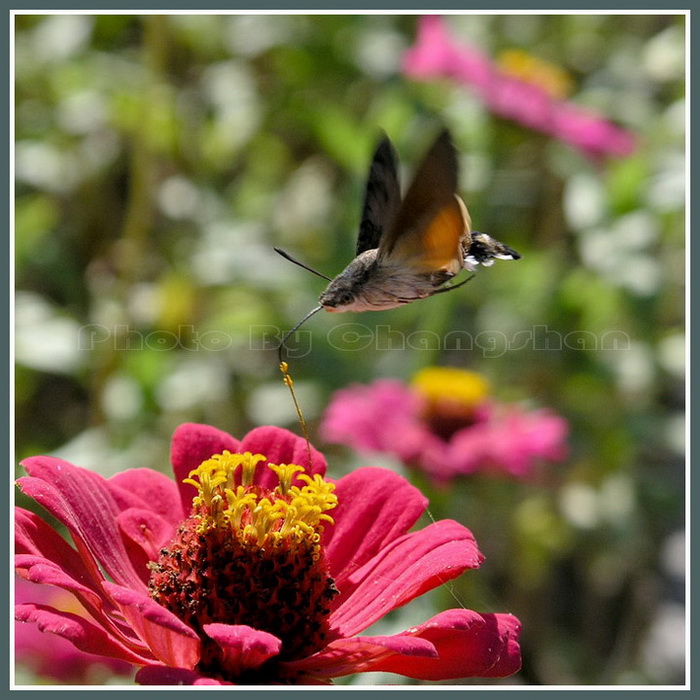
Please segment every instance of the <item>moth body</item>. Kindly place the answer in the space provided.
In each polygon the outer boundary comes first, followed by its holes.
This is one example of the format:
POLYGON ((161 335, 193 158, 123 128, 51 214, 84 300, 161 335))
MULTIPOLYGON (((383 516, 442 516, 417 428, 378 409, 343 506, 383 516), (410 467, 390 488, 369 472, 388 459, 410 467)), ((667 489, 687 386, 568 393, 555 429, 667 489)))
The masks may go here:
POLYGON ((351 261, 342 273, 332 280, 320 297, 319 302, 329 312, 381 310, 393 308, 429 296, 453 275, 445 271, 422 272, 386 261, 382 263, 378 249, 372 249, 363 252, 351 261))

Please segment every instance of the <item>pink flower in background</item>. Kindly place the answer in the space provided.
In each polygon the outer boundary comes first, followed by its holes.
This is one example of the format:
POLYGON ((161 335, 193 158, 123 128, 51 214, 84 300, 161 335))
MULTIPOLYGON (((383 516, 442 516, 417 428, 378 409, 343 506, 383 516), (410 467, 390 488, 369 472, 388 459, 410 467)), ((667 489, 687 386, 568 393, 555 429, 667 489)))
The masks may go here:
POLYGON ((488 385, 482 375, 453 368, 426 368, 415 377, 413 387, 396 380, 379 380, 369 385, 352 385, 335 393, 324 415, 320 430, 322 438, 329 442, 344 444, 358 450, 384 452, 395 455, 408 466, 421 469, 437 483, 445 483, 454 478, 479 472, 527 479, 541 461, 563 461, 568 455, 567 443, 568 425, 564 419, 547 410, 526 410, 516 405, 499 404, 490 398, 488 385))
POLYGON ((526 411, 516 406, 498 406, 485 413, 484 420, 455 432, 447 444, 442 443, 437 449, 431 448, 424 452, 423 457, 428 472, 439 476, 446 473, 445 462, 460 474, 470 474, 481 471, 495 473, 503 473, 518 478, 526 478, 531 475, 536 464, 542 461, 560 462, 566 458, 568 451, 566 446, 567 424, 562 418, 542 409, 526 411))
POLYGON ((438 16, 424 16, 419 19, 416 42, 404 55, 403 72, 414 79, 450 78, 470 87, 493 113, 520 123, 528 128, 546 133, 577 148, 591 157, 628 155, 635 149, 635 141, 632 134, 588 110, 562 98, 566 81, 544 62, 519 55, 503 65, 499 65, 473 46, 456 43, 448 31, 442 18, 438 16), (527 64, 525 70, 513 70, 517 64, 527 64))
POLYGON ((18 480, 21 488, 69 530, 74 547, 35 514, 16 508, 16 569, 23 579, 61 589, 79 601, 86 614, 61 610, 37 596, 16 605, 16 618, 69 641, 79 650, 142 667, 135 679, 142 684, 228 685, 233 684, 327 684, 335 677, 367 671, 385 671, 425 680, 508 676, 520 669, 519 621, 510 614, 482 614, 464 609, 447 610, 403 632, 387 636, 360 636, 363 630, 420 595, 481 564, 483 558, 470 531, 455 521, 443 520, 409 533, 428 504, 423 494, 392 471, 374 467, 361 468, 335 482, 325 478, 325 457, 292 433, 273 427, 257 428, 240 440, 209 426, 185 424, 176 431, 171 449, 176 482, 150 469, 132 469, 108 479, 53 457, 33 457, 23 463, 29 475, 18 480))
POLYGON ((324 415, 321 430, 322 438, 327 441, 350 445, 354 448, 366 452, 383 452, 397 454, 404 462, 410 462, 419 457, 433 438, 427 426, 416 418, 420 413, 422 402, 420 396, 409 390, 401 381, 390 380, 378 380, 369 386, 356 384, 336 392, 324 415), (402 436, 399 441, 395 436, 402 436))
MULTIPOLYGON (((66 639, 56 636, 49 638, 37 625, 15 622, 15 659, 18 665, 27 669, 37 676, 67 684, 97 684, 103 682, 114 674, 125 675, 134 671, 131 664, 118 659, 86 653, 80 650, 66 639)), ((86 612, 77 602, 74 596, 58 588, 36 585, 18 577, 15 582, 15 603, 20 605, 31 602, 66 612, 70 611, 85 616, 86 612)))

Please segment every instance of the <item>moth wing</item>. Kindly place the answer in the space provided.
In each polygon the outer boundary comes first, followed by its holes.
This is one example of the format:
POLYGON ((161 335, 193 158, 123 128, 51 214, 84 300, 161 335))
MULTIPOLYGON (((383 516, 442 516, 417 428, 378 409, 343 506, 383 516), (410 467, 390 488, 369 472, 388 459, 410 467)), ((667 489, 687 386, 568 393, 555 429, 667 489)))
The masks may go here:
POLYGON ((461 199, 454 194, 452 200, 426 217, 400 237, 391 253, 383 258, 383 264, 411 268, 425 273, 443 271, 455 276, 463 267, 465 234, 469 232, 469 215, 461 199))
POLYGON ((383 236, 388 229, 401 204, 401 196, 398 175, 398 158, 388 137, 384 135, 375 151, 369 173, 367 182, 363 207, 356 248, 356 255, 368 250, 377 248, 383 236))
POLYGON ((379 244, 379 258, 387 264, 396 265, 408 265, 424 271, 435 271, 441 268, 455 275, 463 266, 463 245, 470 246, 470 218, 465 205, 455 193, 458 187, 458 172, 457 153, 448 131, 444 129, 435 140, 418 169, 391 227, 379 244))

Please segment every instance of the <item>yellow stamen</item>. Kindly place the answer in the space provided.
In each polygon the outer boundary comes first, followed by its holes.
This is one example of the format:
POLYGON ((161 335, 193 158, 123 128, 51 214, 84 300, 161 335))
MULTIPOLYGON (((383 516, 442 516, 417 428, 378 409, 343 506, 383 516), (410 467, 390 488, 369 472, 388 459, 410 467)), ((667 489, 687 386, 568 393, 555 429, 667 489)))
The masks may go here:
POLYGON ((237 456, 241 458, 240 463, 242 466, 242 474, 241 481, 244 487, 250 486, 253 484, 255 471, 258 463, 267 459, 263 454, 253 454, 249 452, 246 452, 237 456))
POLYGON ((242 515, 256 504, 256 494, 247 492, 243 486, 238 486, 235 490, 231 489, 226 489, 226 495, 229 506, 225 513, 227 519, 230 525, 234 529, 240 529, 242 522, 242 515))
POLYGON ((293 464, 284 464, 276 465, 271 463, 267 465, 273 470, 278 477, 279 481, 279 487, 282 494, 286 495, 291 486, 291 483, 296 473, 304 471, 303 467, 293 464))
POLYGON ((267 460, 264 455, 247 452, 242 454, 226 452, 213 456, 191 472, 185 482, 198 488, 198 494, 193 501, 202 531, 213 528, 229 528, 240 543, 253 543, 260 547, 287 541, 292 545, 306 541, 315 548, 320 546, 320 534, 325 523, 333 523, 333 518, 326 512, 336 507, 338 500, 334 493, 335 485, 326 481, 319 475, 308 476, 302 466, 294 464, 267 465, 278 477, 278 486, 265 492, 253 482, 257 464, 267 460), (303 486, 291 485, 295 478, 303 482, 303 486), (240 482, 237 486, 234 482, 234 473, 240 482))

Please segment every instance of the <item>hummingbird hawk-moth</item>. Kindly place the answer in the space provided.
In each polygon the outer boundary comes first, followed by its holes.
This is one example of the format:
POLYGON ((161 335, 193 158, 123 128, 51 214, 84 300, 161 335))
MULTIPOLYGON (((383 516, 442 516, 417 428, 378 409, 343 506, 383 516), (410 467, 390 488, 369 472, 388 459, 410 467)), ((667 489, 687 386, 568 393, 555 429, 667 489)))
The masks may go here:
POLYGON ((511 260, 521 258, 515 250, 484 233, 471 230, 471 219, 464 203, 458 194, 458 166, 457 153, 448 130, 443 128, 424 157, 405 195, 401 196, 398 174, 398 158, 389 138, 385 134, 375 150, 369 172, 356 247, 356 256, 338 276, 332 279, 301 263, 276 247, 277 253, 330 281, 319 298, 320 305, 311 311, 290 333, 294 331, 313 314, 322 309, 332 312, 381 310, 393 308, 440 293, 454 290, 468 281, 471 277, 458 284, 448 284, 462 270, 473 271, 479 263, 488 267, 496 259, 511 260))

